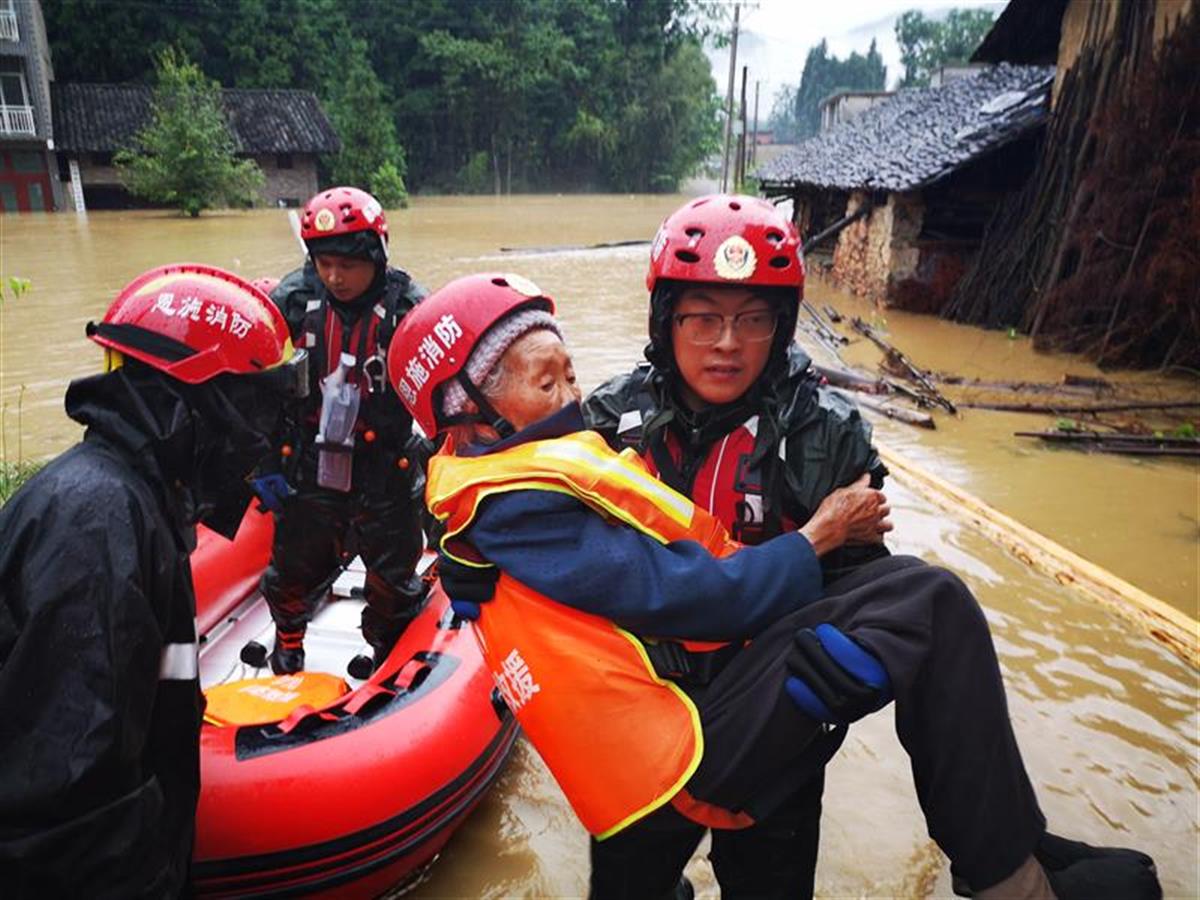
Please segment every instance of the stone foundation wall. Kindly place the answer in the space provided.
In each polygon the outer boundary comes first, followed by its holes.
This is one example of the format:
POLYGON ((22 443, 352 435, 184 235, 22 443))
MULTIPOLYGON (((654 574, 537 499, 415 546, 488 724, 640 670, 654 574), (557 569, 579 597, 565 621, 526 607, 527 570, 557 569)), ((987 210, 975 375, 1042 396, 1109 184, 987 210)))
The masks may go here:
MULTIPOLYGON (((922 227, 923 205, 920 193, 890 194, 883 205, 875 207, 868 215, 846 227, 840 234, 834 254, 830 277, 838 287, 883 305, 889 305, 898 299, 896 284, 909 283, 921 264, 921 252, 916 243, 922 227)), ((846 209, 846 215, 852 214, 870 200, 867 192, 853 192, 846 209)))

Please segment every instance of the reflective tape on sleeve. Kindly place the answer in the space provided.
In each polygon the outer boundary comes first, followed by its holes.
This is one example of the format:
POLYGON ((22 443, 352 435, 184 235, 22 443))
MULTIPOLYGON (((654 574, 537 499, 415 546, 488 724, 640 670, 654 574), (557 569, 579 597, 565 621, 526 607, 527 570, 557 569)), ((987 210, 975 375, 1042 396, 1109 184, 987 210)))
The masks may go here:
POLYGON ((171 643, 164 646, 161 656, 159 680, 196 680, 198 676, 198 666, 197 645, 194 641, 189 643, 171 643))

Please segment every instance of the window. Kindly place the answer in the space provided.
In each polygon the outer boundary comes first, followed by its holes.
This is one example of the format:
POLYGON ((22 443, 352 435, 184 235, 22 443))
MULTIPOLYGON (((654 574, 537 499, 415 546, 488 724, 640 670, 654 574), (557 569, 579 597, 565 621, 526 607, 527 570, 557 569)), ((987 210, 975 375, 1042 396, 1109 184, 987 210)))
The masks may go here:
POLYGON ((18 106, 25 107, 30 105, 29 96, 19 58, 0 58, 0 104, 8 106, 18 106))
POLYGON ((283 153, 281 154, 277 154, 276 161, 276 165, 278 169, 292 169, 294 166, 293 154, 283 153))

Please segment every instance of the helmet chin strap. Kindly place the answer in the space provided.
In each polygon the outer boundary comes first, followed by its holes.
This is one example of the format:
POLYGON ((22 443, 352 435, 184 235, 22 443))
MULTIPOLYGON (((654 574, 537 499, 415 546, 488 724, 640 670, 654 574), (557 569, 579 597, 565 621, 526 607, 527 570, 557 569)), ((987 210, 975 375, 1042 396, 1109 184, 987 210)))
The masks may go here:
POLYGON ((463 371, 454 376, 467 395, 475 403, 478 413, 461 413, 455 416, 446 418, 446 424, 484 423, 492 427, 501 438, 507 438, 516 432, 514 426, 497 411, 478 388, 463 371))

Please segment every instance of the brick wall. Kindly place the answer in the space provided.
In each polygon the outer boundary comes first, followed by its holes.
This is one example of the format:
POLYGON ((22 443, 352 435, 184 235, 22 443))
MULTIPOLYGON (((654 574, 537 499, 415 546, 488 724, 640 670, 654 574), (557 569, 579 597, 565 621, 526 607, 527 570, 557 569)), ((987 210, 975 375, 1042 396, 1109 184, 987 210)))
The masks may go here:
POLYGON ((260 193, 261 203, 267 206, 290 205, 301 205, 318 190, 316 158, 311 155, 293 155, 291 169, 280 169, 277 164, 279 158, 272 155, 259 157, 255 160, 263 171, 265 182, 260 193))

